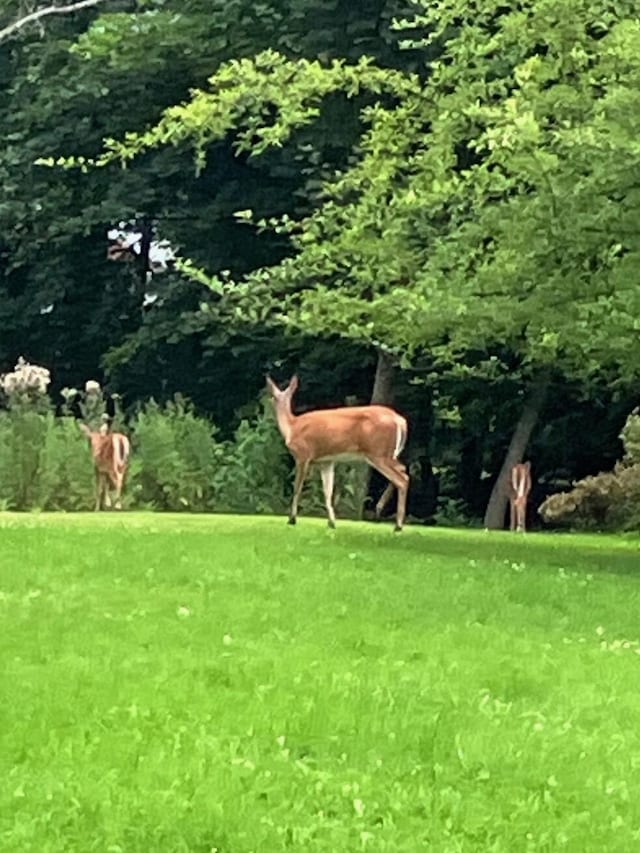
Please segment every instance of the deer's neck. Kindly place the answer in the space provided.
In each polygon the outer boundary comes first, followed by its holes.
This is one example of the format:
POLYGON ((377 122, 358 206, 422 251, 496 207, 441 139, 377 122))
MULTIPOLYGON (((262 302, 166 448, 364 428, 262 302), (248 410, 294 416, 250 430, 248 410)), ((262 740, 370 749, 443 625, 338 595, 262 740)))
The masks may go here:
POLYGON ((284 439, 286 444, 288 444, 292 433, 294 423, 296 418, 291 409, 291 405, 290 401, 285 401, 276 405, 276 418, 279 429, 284 439))

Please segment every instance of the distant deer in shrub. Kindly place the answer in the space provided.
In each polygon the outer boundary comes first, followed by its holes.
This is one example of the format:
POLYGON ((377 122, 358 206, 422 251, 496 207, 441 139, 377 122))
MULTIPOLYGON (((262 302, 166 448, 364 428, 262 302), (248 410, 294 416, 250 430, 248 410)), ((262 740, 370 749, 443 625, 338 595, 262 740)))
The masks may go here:
POLYGON ((89 440, 93 458, 96 484, 96 500, 95 511, 111 507, 110 486, 115 492, 115 500, 114 505, 116 509, 121 509, 121 497, 128 466, 130 451, 130 441, 123 433, 111 432, 107 424, 103 424, 98 432, 92 431, 86 424, 81 424, 80 428, 89 440))
POLYGON ((509 484, 510 516, 510 529, 520 532, 526 532, 526 513, 528 498, 532 487, 531 472, 531 466, 529 460, 525 463, 517 464, 512 467, 509 484))

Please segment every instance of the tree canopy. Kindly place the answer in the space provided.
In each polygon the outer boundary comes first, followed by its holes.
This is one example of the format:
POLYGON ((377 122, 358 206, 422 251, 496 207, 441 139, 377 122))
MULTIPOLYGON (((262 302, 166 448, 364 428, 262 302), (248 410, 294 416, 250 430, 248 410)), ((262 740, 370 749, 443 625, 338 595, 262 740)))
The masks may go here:
POLYGON ((271 146, 280 146, 300 128, 317 120, 322 100, 337 89, 352 97, 363 89, 392 97, 362 107, 363 133, 353 165, 325 179, 318 204, 305 216, 260 223, 290 237, 295 252, 277 265, 251 272, 243 282, 226 283, 212 276, 211 285, 259 321, 271 316, 305 331, 337 333, 364 342, 383 345, 410 360, 426 348, 452 360, 467 351, 507 347, 529 370, 548 365, 586 376, 610 367, 617 375, 636 376, 640 367, 640 340, 637 335, 638 205, 636 178, 640 29, 633 4, 529 0, 512 10, 488 0, 472 6, 451 0, 434 5, 423 3, 420 15, 406 24, 414 34, 407 44, 435 53, 426 80, 364 61, 354 65, 290 60, 272 52, 225 65, 188 102, 169 108, 155 128, 108 143, 97 164, 129 159, 152 147, 190 142, 201 167, 212 142, 234 132, 236 150, 257 156, 271 146))

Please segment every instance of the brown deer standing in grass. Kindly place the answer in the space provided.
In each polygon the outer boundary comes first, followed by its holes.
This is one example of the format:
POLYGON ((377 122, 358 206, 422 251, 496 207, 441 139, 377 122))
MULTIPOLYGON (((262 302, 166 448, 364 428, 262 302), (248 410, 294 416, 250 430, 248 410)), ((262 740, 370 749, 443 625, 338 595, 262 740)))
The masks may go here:
POLYGON ((517 464, 512 467, 509 485, 510 517, 510 529, 513 531, 522 532, 526 532, 526 512, 528 499, 532 484, 531 475, 530 471, 531 467, 529 460, 525 463, 517 464))
POLYGON ((267 376, 267 385, 274 402, 278 426, 288 448, 295 459, 296 469, 293 498, 289 518, 289 524, 296 524, 299 497, 311 462, 319 462, 329 526, 335 528, 335 514, 333 506, 334 470, 336 461, 364 460, 390 481, 376 506, 376 517, 380 515, 396 487, 398 491, 398 499, 395 531, 401 531, 405 517, 409 478, 405 466, 397 459, 406 444, 408 431, 407 420, 389 407, 374 405, 316 410, 297 416, 292 413, 292 398, 298 386, 298 378, 294 375, 286 389, 282 390, 267 376))
POLYGON ((98 432, 92 431, 86 424, 80 424, 80 428, 90 442, 94 465, 96 485, 96 500, 95 511, 111 507, 110 486, 115 490, 115 509, 121 509, 121 497, 128 466, 130 451, 130 441, 123 433, 111 432, 107 424, 103 424, 98 432))

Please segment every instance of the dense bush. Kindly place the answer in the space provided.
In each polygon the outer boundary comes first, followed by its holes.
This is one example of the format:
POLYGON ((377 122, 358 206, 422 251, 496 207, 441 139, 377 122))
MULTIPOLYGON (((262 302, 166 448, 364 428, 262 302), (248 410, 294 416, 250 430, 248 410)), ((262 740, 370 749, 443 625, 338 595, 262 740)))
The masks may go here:
MULTIPOLYGON (((44 444, 41 450, 41 469, 38 481, 39 485, 38 496, 35 505, 45 510, 81 510, 94 505, 94 479, 93 468, 85 437, 80 434, 77 421, 71 417, 55 417, 50 413, 47 417, 47 427, 44 444)), ((24 509, 29 507, 19 506, 15 508, 24 509)))
POLYGON ((572 490, 552 495, 541 506, 539 512, 545 521, 584 529, 619 530, 635 528, 640 525, 640 415, 635 410, 627 420, 621 434, 624 450, 623 460, 615 466, 614 470, 585 478, 575 484, 572 490))
POLYGON ((91 501, 93 482, 92 468, 86 446, 74 420, 66 417, 56 418, 51 412, 17 411, 13 410, 0 415, 0 504, 3 508, 20 510, 36 508, 77 510, 87 507, 91 501))
POLYGON ((242 419, 234 434, 233 440, 225 445, 225 457, 215 476, 216 490, 218 498, 217 508, 223 511, 257 513, 283 512, 289 504, 292 474, 292 467, 290 457, 280 435, 270 404, 262 404, 257 410, 242 419))
POLYGON ((631 465, 640 464, 640 414, 637 408, 632 413, 627 420, 624 426, 620 437, 623 443, 625 453, 624 457, 624 461, 631 465))
POLYGON ((143 406, 132 421, 133 451, 129 478, 128 497, 129 504, 161 510, 182 511, 202 511, 215 508, 216 476, 220 467, 224 462, 224 447, 215 440, 216 428, 207 420, 197 416, 186 401, 178 398, 162 407, 152 401, 143 406))
POLYGON ((93 478, 91 463, 86 450, 86 444, 79 431, 74 419, 65 414, 55 418, 47 391, 50 376, 46 369, 30 364, 20 359, 13 372, 3 375, 0 380, 6 408, 0 414, 0 505, 6 509, 80 509, 87 506, 91 499, 93 478))

